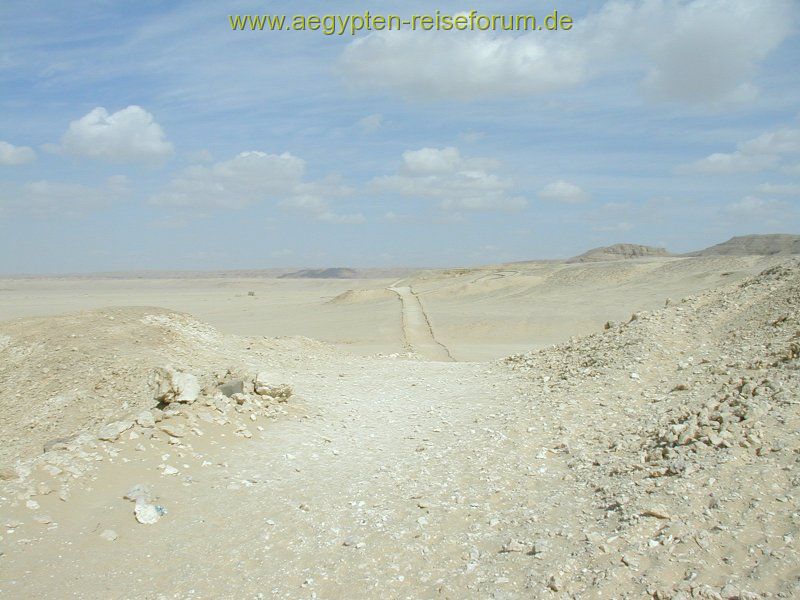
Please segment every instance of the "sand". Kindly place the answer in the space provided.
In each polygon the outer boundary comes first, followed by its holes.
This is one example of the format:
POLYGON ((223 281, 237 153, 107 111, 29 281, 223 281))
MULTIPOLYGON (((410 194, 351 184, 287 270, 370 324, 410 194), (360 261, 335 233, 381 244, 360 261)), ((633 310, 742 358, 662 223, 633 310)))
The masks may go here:
POLYGON ((388 290, 394 285, 411 288, 421 303, 439 342, 458 360, 489 360, 567 340, 570 336, 592 332, 608 320, 624 319, 633 311, 657 307, 668 297, 674 298, 733 281, 756 272, 778 260, 772 257, 659 258, 586 264, 530 263, 469 269, 429 271, 400 279, 299 279, 182 277, 174 279, 160 278, 0 279, 0 320, 49 315, 96 308, 130 306, 156 306, 189 313, 228 334, 271 337, 297 335, 330 342, 362 355, 403 352, 409 349, 403 332, 402 307, 399 296, 388 290))
POLYGON ((582 264, 538 263, 426 272, 396 280, 159 279, 4 280, 0 288, 0 343, 0 525, 0 595, 11 598, 610 598, 792 598, 800 594, 797 454, 800 450, 800 267, 795 260, 748 257, 654 258, 582 264), (197 380, 197 396, 167 405, 153 384, 167 366, 197 380), (124 498, 138 484, 151 490, 141 505, 124 498), (269 395, 286 385, 293 391, 288 399, 269 395), (220 390, 238 386, 244 391, 228 398, 220 390))

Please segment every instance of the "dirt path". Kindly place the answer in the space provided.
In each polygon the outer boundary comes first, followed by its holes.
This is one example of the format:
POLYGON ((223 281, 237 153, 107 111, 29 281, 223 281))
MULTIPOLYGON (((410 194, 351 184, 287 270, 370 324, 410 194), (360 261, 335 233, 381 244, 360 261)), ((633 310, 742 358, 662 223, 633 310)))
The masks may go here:
POLYGON ((31 525, 13 535, 30 539, 4 558, 4 572, 13 575, 3 589, 9 597, 140 597, 215 598, 238 597, 327 598, 417 598, 485 596, 503 588, 517 597, 526 586, 528 555, 499 553, 504 543, 523 532, 531 519, 564 523, 555 513, 566 505, 576 512, 583 502, 573 491, 542 483, 560 481, 566 469, 559 457, 540 453, 547 436, 532 444, 530 433, 517 430, 518 411, 527 409, 523 399, 515 398, 508 372, 486 364, 353 359, 325 364, 313 372, 299 367, 294 382, 303 400, 298 413, 268 424, 250 440, 231 440, 209 430, 205 437, 191 441, 191 449, 153 447, 144 452, 133 451, 134 441, 119 442, 119 455, 105 460, 91 485, 65 504, 50 495, 41 499, 42 508, 57 525, 31 525), (153 486, 169 514, 154 526, 135 524, 130 504, 119 497, 138 480, 153 486), (160 474, 158 462, 176 466, 180 472, 171 476, 160 474), (120 535, 115 542, 99 539, 99 532, 111 528, 120 535), (507 406, 502 414, 493 412, 500 397, 507 406), (81 512, 66 512, 67 506, 81 506, 81 512), (502 576, 510 568, 517 573, 511 578, 502 576))
POLYGON ((399 296, 402 304, 402 314, 403 332, 406 345, 412 350, 433 361, 453 361, 454 359, 447 347, 436 339, 430 320, 418 296, 410 286, 393 286, 388 288, 399 296))

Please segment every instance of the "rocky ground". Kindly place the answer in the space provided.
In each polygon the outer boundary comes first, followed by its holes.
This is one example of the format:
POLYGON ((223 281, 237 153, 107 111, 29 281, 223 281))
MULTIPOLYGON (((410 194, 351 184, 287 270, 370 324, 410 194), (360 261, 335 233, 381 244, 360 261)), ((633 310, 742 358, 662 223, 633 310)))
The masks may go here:
POLYGON ((12 598, 727 598, 791 598, 800 595, 800 562, 795 540, 800 522, 800 309, 800 266, 790 261, 742 282, 681 300, 561 345, 491 363, 430 362, 414 355, 355 356, 304 338, 252 338, 225 336, 188 316, 159 309, 113 309, 60 317, 17 321, 0 326, 0 410, 3 439, 0 490, 0 596, 12 598))

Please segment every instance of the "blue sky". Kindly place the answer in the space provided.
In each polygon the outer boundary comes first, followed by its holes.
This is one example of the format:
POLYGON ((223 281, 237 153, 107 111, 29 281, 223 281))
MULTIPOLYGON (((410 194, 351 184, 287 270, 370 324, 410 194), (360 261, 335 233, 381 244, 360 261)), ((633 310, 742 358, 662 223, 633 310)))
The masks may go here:
POLYGON ((569 256, 594 246, 627 241, 690 251, 743 233, 800 232, 800 43, 797 32, 799 6, 790 0, 672 0, 592 2, 403 2, 15 2, 0 4, 0 273, 317 266, 446 266, 569 256), (228 14, 371 13, 410 15, 475 9, 488 14, 547 13, 555 7, 576 19, 569 32, 367 32, 339 37, 312 32, 232 32, 228 14))

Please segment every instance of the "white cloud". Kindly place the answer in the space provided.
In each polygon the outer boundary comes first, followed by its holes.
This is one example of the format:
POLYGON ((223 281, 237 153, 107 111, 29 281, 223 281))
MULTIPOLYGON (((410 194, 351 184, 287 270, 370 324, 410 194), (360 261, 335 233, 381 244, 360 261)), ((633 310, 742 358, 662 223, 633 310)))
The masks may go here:
POLYGON ((796 153, 800 153, 800 129, 785 128, 770 132, 766 132, 751 140, 745 142, 739 145, 739 150, 745 154, 754 155, 772 155, 796 153))
POLYGON ((733 216, 757 220, 777 216, 787 210, 790 206, 785 202, 773 199, 765 199, 754 196, 748 196, 736 202, 729 204, 724 209, 733 216))
POLYGON ((465 99, 490 95, 535 93, 551 91, 579 83, 585 79, 585 53, 582 49, 569 47, 559 52, 557 44, 545 44, 534 34, 517 37, 501 37, 478 33, 463 35, 452 33, 432 35, 406 31, 374 33, 354 41, 347 47, 342 57, 341 68, 348 80, 367 87, 377 86, 397 90, 408 96, 465 99))
POLYGON ((538 193, 539 198, 543 200, 556 201, 568 204, 578 204, 587 202, 590 198, 589 194, 575 184, 563 180, 559 180, 548 184, 538 193))
POLYGON ((383 118, 381 114, 372 114, 363 118, 358 121, 358 127, 363 131, 367 133, 373 133, 379 130, 383 124, 383 118))
POLYGON ((722 174, 733 174, 747 172, 759 172, 773 168, 779 163, 780 157, 773 155, 766 155, 750 154, 740 151, 730 153, 714 153, 689 165, 679 167, 678 172, 683 173, 722 174))
POLYGON ((731 153, 715 153, 693 163, 679 167, 678 172, 716 174, 731 174, 745 172, 757 172, 777 168, 782 159, 782 155, 800 153, 800 129, 788 128, 784 128, 764 133, 752 139, 737 144, 737 149, 731 153))
POLYGON ((450 173, 456 171, 465 164, 461 157, 459 150, 454 147, 446 147, 441 149, 431 148, 423 148, 419 150, 403 152, 403 160, 402 171, 406 174, 413 176, 420 176, 450 173))
MULTIPOLYGON (((298 194, 287 198, 278 204, 282 209, 308 215, 319 221, 337 224, 361 224, 367 221, 363 213, 341 214, 333 211, 330 207, 328 200, 320 195, 325 190, 330 191, 329 186, 314 184, 307 184, 298 188, 298 194)), ((350 192, 347 188, 341 188, 337 195, 344 195, 350 192)))
POLYGON ((773 184, 765 183, 758 186, 758 192, 771 195, 800 195, 800 184, 773 184))
POLYGON ((378 193, 392 193, 407 197, 426 198, 437 200, 441 209, 448 211, 468 210, 472 211, 517 210, 524 208, 527 203, 525 199, 512 194, 510 182, 489 171, 495 165, 494 161, 483 159, 464 159, 456 147, 428 148, 404 152, 402 165, 396 174, 375 178, 369 186, 378 193))
POLYGON ((241 153, 232 159, 208 165, 194 165, 185 169, 172 179, 165 190, 151 197, 150 202, 157 205, 179 207, 194 207, 216 209, 239 209, 262 201, 280 199, 285 196, 293 194, 297 186, 301 185, 306 163, 301 159, 288 153, 278 155, 255 151, 241 153))
POLYGON ((62 138, 61 145, 57 150, 70 154, 105 160, 112 162, 160 162, 173 154, 173 146, 166 138, 164 131, 151 114, 139 106, 133 105, 112 114, 102 107, 97 107, 81 118, 71 122, 67 131, 62 138))
POLYGON ((749 101, 758 94, 751 80, 759 63, 790 33, 793 10, 790 2, 783 0, 753 2, 749 0, 697 0, 686 4, 665 2, 666 12, 658 30, 650 31, 656 35, 650 46, 651 63, 644 84, 648 91, 664 98, 697 103, 711 101, 749 101))
POLYGON ((336 223, 352 223, 364 221, 363 215, 341 215, 331 210, 327 198, 350 195, 351 190, 333 178, 317 182, 304 182, 305 161, 289 153, 277 155, 258 151, 243 152, 231 159, 208 165, 196 165, 186 168, 170 181, 165 190, 152 196, 149 203, 160 206, 178 208, 224 209, 240 209, 263 202, 277 202, 281 208, 311 215, 318 220, 336 223))
POLYGON ((641 78, 646 93, 655 99, 704 104, 749 101, 757 92, 751 81, 759 63, 791 32, 795 13, 791 0, 696 0, 688 2, 682 0, 610 1, 576 22, 572 31, 553 33, 414 32, 409 30, 376 32, 351 42, 341 57, 341 69, 348 79, 368 87, 378 86, 399 91, 407 96, 465 99, 476 97, 539 94, 575 86, 609 72, 609 64, 641 78))
POLYGON ((36 160, 36 153, 32 148, 23 146, 16 146, 8 142, 0 140, 0 165, 9 166, 15 166, 25 164, 36 160))
POLYGON ((73 216, 89 211, 105 209, 129 194, 129 180, 123 176, 112 176, 102 186, 88 186, 80 184, 41 180, 25 184, 9 191, 7 196, 0 196, 0 207, 6 207, 16 211, 29 213, 39 216, 73 216))

